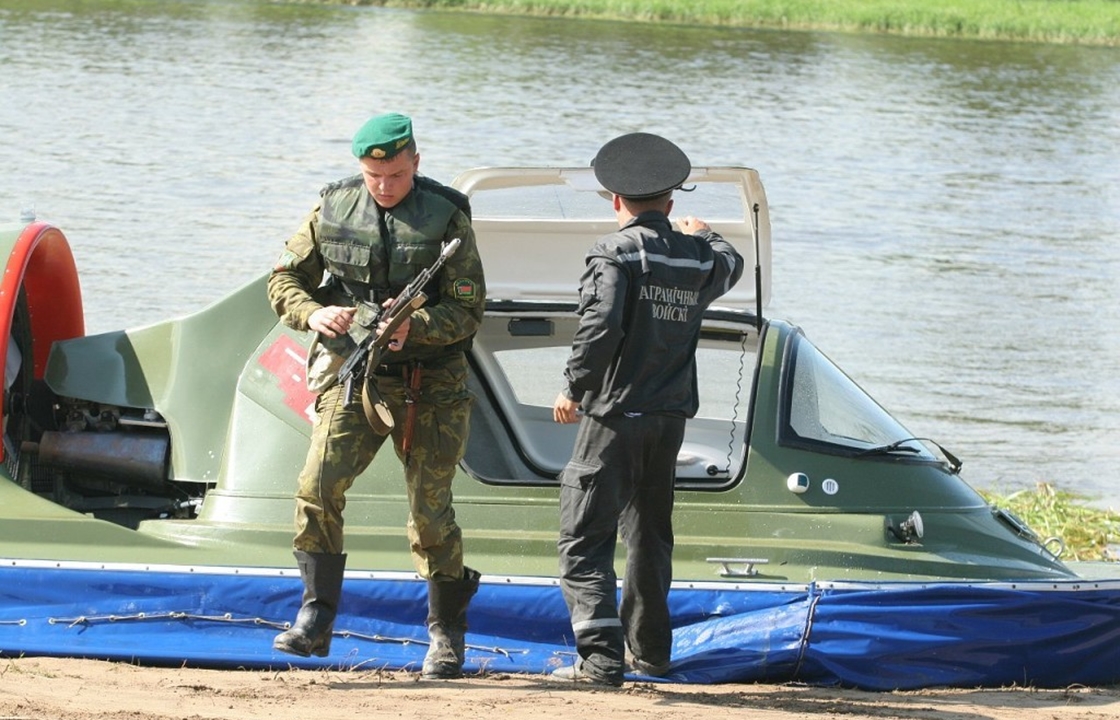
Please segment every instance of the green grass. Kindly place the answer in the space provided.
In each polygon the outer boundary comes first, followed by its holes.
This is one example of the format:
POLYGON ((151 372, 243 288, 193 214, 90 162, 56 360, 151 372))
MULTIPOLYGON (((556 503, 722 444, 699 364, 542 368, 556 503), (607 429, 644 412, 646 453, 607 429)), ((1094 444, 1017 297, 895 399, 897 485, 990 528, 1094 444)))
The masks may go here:
POLYGON ((1004 496, 982 491, 981 495, 993 506, 1010 511, 1026 524, 1043 539, 1058 538, 1064 543, 1065 549, 1061 556, 1063 560, 1116 560, 1120 538, 1120 515, 1111 510, 1103 510, 1088 506, 1085 498, 1074 493, 1058 490, 1046 483, 1039 483, 1034 490, 1023 490, 1004 496))
POLYGON ((972 38, 1103 45, 1120 45, 1120 0, 426 0, 301 0, 307 2, 425 8, 553 16, 574 16, 697 25, 887 33, 917 36, 972 38))

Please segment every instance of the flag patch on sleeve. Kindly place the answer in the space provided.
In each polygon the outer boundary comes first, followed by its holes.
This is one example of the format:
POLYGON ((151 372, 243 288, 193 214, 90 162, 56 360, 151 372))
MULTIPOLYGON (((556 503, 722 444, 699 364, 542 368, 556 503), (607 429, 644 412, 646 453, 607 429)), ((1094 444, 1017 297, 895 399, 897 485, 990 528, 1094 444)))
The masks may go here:
POLYGON ((476 285, 473 280, 466 278, 460 278, 454 282, 454 294, 457 299, 464 300, 472 300, 476 298, 476 285))

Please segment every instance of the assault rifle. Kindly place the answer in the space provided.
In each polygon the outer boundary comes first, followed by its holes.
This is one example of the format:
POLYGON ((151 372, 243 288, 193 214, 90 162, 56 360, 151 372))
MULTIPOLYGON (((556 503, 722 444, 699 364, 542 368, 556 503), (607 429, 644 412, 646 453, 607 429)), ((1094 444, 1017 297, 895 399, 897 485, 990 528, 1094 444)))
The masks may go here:
POLYGON ((431 266, 421 271, 393 300, 380 316, 379 321, 385 323, 383 328, 370 333, 358 346, 339 369, 338 379, 344 386, 344 400, 348 407, 357 402, 354 391, 354 381, 359 378, 362 382, 361 400, 371 425, 382 434, 387 434, 392 428, 393 422, 388 410, 368 382, 372 369, 378 365, 384 349, 390 344, 393 334, 399 326, 426 302, 427 296, 422 290, 462 243, 457 237, 444 245, 439 256, 431 266))

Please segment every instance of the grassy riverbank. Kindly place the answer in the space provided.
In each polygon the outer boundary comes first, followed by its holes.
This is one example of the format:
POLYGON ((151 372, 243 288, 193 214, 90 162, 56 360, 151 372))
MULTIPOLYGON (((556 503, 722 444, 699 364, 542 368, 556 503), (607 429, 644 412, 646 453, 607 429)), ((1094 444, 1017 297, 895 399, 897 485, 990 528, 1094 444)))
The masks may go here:
POLYGON ((1073 493, 1061 491, 1046 483, 1040 483, 1033 491, 1025 490, 1002 496, 988 492, 981 493, 991 505, 1008 510, 1018 517, 1043 539, 1060 538, 1065 547, 1062 558, 1066 560, 1117 560, 1117 553, 1120 548, 1120 514, 1112 510, 1102 510, 1088 506, 1083 498, 1073 493))
POLYGON ((443 9, 552 16, 572 16, 697 25, 805 30, 888 33, 918 36, 951 37, 1120 46, 1120 0, 302 0, 311 2, 443 9))

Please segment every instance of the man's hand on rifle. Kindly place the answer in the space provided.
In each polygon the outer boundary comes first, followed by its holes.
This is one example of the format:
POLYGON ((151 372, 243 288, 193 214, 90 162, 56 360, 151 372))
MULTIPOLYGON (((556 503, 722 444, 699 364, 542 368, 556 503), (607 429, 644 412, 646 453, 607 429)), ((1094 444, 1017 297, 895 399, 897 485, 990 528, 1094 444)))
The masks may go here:
MULTIPOLYGON (((411 316, 405 318, 393 333, 388 344, 389 351, 399 351, 403 346, 407 337, 410 328, 411 316)), ((378 334, 383 333, 387 327, 389 318, 383 316, 378 325, 378 334)), ((383 307, 387 309, 392 305, 395 299, 390 298, 383 303, 383 307)))
POLYGON ((352 324, 356 307, 327 306, 314 311, 308 319, 309 328, 329 338, 334 338, 346 333, 352 324))

